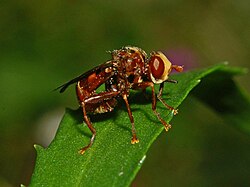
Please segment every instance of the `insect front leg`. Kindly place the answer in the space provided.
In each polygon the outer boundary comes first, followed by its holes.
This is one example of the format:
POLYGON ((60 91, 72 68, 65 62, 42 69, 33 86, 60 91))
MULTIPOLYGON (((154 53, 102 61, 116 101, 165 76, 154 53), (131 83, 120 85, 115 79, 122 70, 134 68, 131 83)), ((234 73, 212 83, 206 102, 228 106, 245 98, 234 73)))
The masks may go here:
POLYGON ((148 83, 152 90, 152 109, 154 113, 161 122, 163 125, 166 131, 170 131, 169 130, 171 127, 171 125, 166 122, 162 119, 160 115, 156 110, 156 97, 155 93, 154 84, 150 82, 148 83))
POLYGON ((152 109, 154 113, 157 117, 158 119, 163 125, 166 131, 168 131, 171 127, 171 125, 166 122, 162 119, 160 115, 156 110, 156 98, 154 86, 154 83, 150 82, 144 82, 142 83, 134 84, 133 89, 145 89, 147 87, 151 87, 152 93, 152 109))
POLYGON ((172 111, 175 116, 178 112, 178 110, 173 108, 173 107, 168 105, 162 98, 162 94, 164 86, 164 82, 160 84, 159 92, 157 96, 157 97, 165 107, 172 111))
POLYGON ((125 93, 123 96, 124 101, 125 101, 129 116, 131 124, 132 124, 132 136, 131 143, 134 144, 139 142, 139 140, 136 135, 135 125, 134 124, 134 120, 131 110, 127 97, 127 96, 125 93))

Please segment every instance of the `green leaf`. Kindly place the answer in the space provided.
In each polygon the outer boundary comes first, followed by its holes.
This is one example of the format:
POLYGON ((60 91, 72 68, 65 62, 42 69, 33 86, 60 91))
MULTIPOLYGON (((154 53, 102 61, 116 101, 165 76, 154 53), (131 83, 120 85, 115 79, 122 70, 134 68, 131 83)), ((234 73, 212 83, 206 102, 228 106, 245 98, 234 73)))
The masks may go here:
POLYGON ((246 69, 238 68, 232 68, 224 67, 219 69, 215 72, 213 72, 212 76, 208 76, 204 77, 202 82, 192 93, 193 95, 201 100, 217 112, 228 124, 232 125, 250 136, 250 116, 249 118, 250 110, 250 105, 249 98, 246 93, 243 93, 237 86, 232 78, 231 79, 232 75, 240 74, 246 72, 246 69))
MULTIPOLYGON (((133 145, 130 143, 131 137, 131 124, 125 106, 122 102, 113 112, 101 115, 90 116, 93 124, 97 131, 96 139, 92 147, 82 155, 78 154, 79 149, 87 145, 89 142, 91 134, 87 126, 82 124, 83 118, 81 110, 74 111, 67 109, 54 139, 48 148, 45 149, 38 145, 34 145, 37 152, 36 163, 30 186, 117 186, 129 186, 146 158, 146 154, 150 146, 157 137, 164 129, 162 125, 152 111, 150 101, 145 98, 141 92, 132 92, 129 99, 134 117, 137 133, 140 143, 133 145)), ((195 86, 196 88, 192 93, 206 103, 234 125, 249 134, 249 119, 248 115, 250 111, 249 106, 249 101, 239 91, 232 79, 234 75, 245 73, 243 69, 235 68, 228 68, 225 63, 202 70, 198 70, 190 72, 180 73, 173 76, 170 78, 178 80, 179 84, 167 84, 163 96, 164 100, 170 105, 177 108, 195 86)), ((168 123, 173 116, 159 101, 157 105, 157 110, 168 123)), ((150 97, 150 89, 148 93, 150 97)), ((172 124, 173 128, 175 124, 172 124)))

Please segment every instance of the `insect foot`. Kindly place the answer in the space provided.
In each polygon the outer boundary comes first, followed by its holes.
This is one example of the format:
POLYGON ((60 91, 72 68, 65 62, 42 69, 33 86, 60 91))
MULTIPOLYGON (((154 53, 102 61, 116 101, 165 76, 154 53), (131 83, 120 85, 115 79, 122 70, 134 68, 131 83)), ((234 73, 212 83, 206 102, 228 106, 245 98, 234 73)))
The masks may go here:
POLYGON ((174 115, 177 115, 178 113, 178 109, 173 109, 172 111, 174 115))
POLYGON ((131 144, 139 143, 139 139, 135 136, 133 136, 131 140, 131 144))
POLYGON ((171 127, 171 125, 170 124, 166 124, 165 126, 164 124, 164 127, 167 133, 170 129, 171 127))
POLYGON ((78 152, 78 153, 83 155, 85 153, 86 149, 82 148, 84 149, 80 149, 78 152))

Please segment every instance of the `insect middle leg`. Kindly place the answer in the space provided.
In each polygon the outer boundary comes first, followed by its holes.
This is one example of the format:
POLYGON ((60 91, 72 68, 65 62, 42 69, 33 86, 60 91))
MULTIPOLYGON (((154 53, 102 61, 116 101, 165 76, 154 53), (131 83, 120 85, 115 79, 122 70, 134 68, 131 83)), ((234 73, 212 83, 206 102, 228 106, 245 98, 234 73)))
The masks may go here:
POLYGON ((135 125, 134 124, 134 120, 131 110, 127 97, 127 96, 125 93, 123 96, 124 101, 125 101, 129 116, 131 124, 132 124, 132 136, 131 143, 134 144, 139 142, 139 140, 136 135, 135 125))
POLYGON ((106 102, 110 101, 120 93, 118 92, 101 92, 103 93, 96 94, 88 98, 87 98, 81 102, 82 110, 83 110, 84 120, 86 123, 88 127, 92 133, 92 136, 90 140, 90 143, 86 146, 80 149, 79 153, 82 154, 90 147, 91 147, 94 141, 96 135, 96 131, 88 117, 87 114, 88 111, 86 105, 90 106, 92 105, 94 106, 96 104, 101 103, 105 101, 106 102))

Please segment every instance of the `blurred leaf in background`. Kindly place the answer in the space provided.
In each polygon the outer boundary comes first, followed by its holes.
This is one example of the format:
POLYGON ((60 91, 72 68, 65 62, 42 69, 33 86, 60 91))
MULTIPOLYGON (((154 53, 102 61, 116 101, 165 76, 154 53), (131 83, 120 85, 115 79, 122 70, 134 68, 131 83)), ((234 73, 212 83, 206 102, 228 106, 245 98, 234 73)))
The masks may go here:
MULTIPOLYGON (((249 2, 245 0, 237 1, 191 1, 158 0, 154 1, 83 1, 72 0, 62 1, 44 1, 14 0, 10 1, 2 0, 0 4, 0 97, 0 131, 0 150, 0 184, 11 185, 17 185, 21 183, 29 183, 35 157, 33 143, 41 143, 48 144, 48 137, 51 137, 63 114, 63 107, 78 108, 73 87, 62 96, 52 91, 55 87, 98 64, 110 59, 110 55, 105 52, 128 44, 138 46, 149 52, 153 50, 163 50, 174 63, 183 64, 187 67, 194 68, 200 66, 204 67, 221 61, 228 60, 230 64, 249 68, 250 51, 249 22, 250 11, 249 2)), ((183 129, 190 112, 199 111, 200 115, 190 121, 189 125, 210 124, 219 124, 215 127, 222 128, 223 122, 198 101, 189 99, 174 123, 179 123, 180 133, 166 137, 169 141, 178 143, 177 137, 184 142, 190 141, 190 151, 202 158, 211 153, 208 145, 213 145, 208 142, 214 140, 214 129, 203 131, 204 140, 197 143, 197 134, 193 136, 188 136, 183 129), (199 118, 203 114, 208 117, 199 118)), ((235 155, 235 160, 240 159, 246 152, 246 148, 249 143, 249 138, 233 129, 221 130, 220 131, 221 137, 215 142, 219 152, 213 152, 214 158, 218 158, 221 154, 231 154, 234 150, 222 148, 229 143, 225 140, 234 142, 239 155, 235 155)), ((203 174, 197 173, 191 160, 183 166, 183 173, 189 173, 204 181, 213 179, 211 174, 219 168, 219 164, 214 164, 214 170, 207 170, 203 174)), ((159 140, 158 144, 153 147, 141 173, 154 170, 156 164, 164 165, 155 150, 165 140, 159 140), (147 164, 151 160, 153 164, 148 170, 147 164)), ((183 156, 184 147, 177 147, 179 152, 175 150, 170 150, 167 155, 173 163, 182 165, 177 155, 183 156)), ((250 90, 249 76, 245 76, 236 79, 245 90, 250 90)), ((161 175, 168 175, 171 180, 177 180, 181 176, 170 173, 175 169, 168 168, 165 174, 161 170, 161 175)), ((208 159, 204 167, 214 162, 208 159)))

